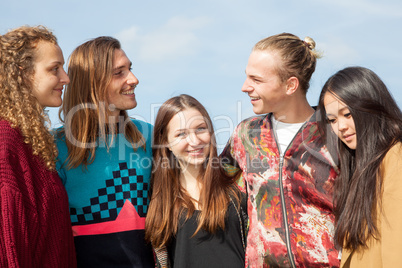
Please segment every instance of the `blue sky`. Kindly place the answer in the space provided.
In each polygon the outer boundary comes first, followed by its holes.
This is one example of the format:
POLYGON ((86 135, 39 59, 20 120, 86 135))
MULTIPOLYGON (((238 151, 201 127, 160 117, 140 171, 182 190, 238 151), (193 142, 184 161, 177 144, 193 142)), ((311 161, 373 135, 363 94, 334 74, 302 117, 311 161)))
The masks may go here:
MULTIPOLYGON (((318 60, 316 71, 312 77, 311 86, 307 96, 311 105, 316 105, 321 87, 330 76, 340 69, 349 66, 363 66, 371 69, 381 77, 390 90, 400 107, 402 106, 402 54, 401 50, 402 36, 402 2, 398 0, 372 1, 366 0, 305 0, 301 1, 255 0, 205 0, 141 1, 135 0, 107 1, 103 0, 39 1, 18 0, 0 2, 0 35, 8 30, 23 25, 44 25, 53 30, 58 39, 66 61, 74 48, 89 39, 103 35, 110 35, 119 39, 127 55, 133 63, 133 73, 141 80, 136 92, 138 106, 128 114, 153 124, 158 107, 168 98, 183 93, 193 95, 206 107, 212 118, 216 129, 219 149, 223 147, 237 123, 253 114, 249 98, 240 90, 245 78, 245 69, 252 46, 262 38, 282 32, 290 32, 302 38, 309 35, 317 42, 316 48, 325 56, 318 60)), ((50 115, 53 125, 58 127, 57 109, 51 108, 50 115)))

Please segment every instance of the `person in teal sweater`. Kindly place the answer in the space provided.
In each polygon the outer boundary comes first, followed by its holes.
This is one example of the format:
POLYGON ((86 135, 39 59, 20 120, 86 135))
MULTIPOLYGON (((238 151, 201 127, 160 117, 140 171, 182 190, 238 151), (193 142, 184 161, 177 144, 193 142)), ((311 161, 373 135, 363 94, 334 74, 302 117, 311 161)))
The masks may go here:
POLYGON ((154 267, 154 260, 151 246, 146 243, 144 237, 145 217, 147 212, 149 183, 152 167, 152 155, 151 142, 152 126, 145 122, 129 118, 126 111, 137 106, 134 91, 139 82, 131 70, 132 64, 122 49, 119 41, 111 37, 102 36, 86 42, 76 48, 70 56, 68 71, 70 83, 65 92, 60 112, 60 118, 65 125, 55 130, 56 143, 59 151, 57 169, 68 193, 71 220, 77 256, 78 267, 154 267))

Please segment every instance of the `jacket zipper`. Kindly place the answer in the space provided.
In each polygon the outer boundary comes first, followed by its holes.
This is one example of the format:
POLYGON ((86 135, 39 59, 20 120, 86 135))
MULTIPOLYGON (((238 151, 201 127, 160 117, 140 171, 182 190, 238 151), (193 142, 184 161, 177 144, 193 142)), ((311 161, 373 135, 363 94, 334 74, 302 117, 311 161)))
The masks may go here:
POLYGON ((283 159, 283 155, 281 155, 280 158, 279 172, 280 172, 279 176, 280 192, 281 200, 282 206, 281 204, 282 210, 284 223, 286 240, 286 245, 290 262, 292 268, 295 268, 294 258, 293 255, 290 242, 289 226, 288 225, 287 213, 285 203, 284 193, 283 189, 282 176, 283 159))
MULTIPOLYGON (((306 121, 300 128, 291 141, 288 145, 285 151, 281 155, 280 153, 279 172, 279 183, 280 187, 281 205, 283 216, 284 225, 285 227, 286 245, 288 253, 289 260, 292 268, 296 268, 294 258, 291 247, 290 240, 289 228, 286 208, 285 201, 283 186, 282 177, 282 172, 283 166, 284 156, 289 149, 289 147, 293 142, 296 137, 299 133, 302 128, 308 123, 306 121)), ((275 130, 273 128, 272 121, 270 117, 269 118, 270 124, 272 132, 273 132, 276 145, 279 152, 280 152, 280 148, 278 144, 275 130)))

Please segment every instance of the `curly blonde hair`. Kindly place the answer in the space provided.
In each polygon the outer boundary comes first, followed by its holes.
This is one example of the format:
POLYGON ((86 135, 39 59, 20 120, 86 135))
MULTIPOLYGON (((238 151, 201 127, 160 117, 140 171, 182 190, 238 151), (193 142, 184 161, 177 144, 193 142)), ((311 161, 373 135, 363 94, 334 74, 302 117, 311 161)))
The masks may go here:
POLYGON ((24 138, 24 142, 32 147, 33 154, 41 157, 49 170, 55 170, 55 160, 57 156, 57 151, 53 137, 49 131, 50 121, 44 110, 32 93, 33 83, 33 76, 35 72, 35 66, 36 50, 37 46, 40 41, 49 42, 57 45, 57 39, 50 30, 43 26, 37 26, 33 27, 23 26, 8 32, 0 37, 0 118, 9 122, 13 128, 18 128, 24 138))

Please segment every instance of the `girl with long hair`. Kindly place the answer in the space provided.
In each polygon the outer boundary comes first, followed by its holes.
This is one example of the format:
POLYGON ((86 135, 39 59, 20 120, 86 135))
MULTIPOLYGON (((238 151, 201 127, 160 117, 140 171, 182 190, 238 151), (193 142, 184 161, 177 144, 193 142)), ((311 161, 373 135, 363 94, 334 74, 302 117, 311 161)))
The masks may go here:
POLYGON ((340 176, 335 185, 335 195, 334 199, 336 220, 335 239, 339 246, 343 247, 341 267, 394 267, 400 262, 399 258, 402 247, 402 128, 402 114, 400 109, 382 81, 373 71, 362 67, 348 67, 334 74, 325 84, 320 95, 319 106, 323 120, 322 128, 325 132, 330 126, 339 139, 340 176))
POLYGON ((167 248, 169 265, 176 267, 244 267, 245 229, 244 209, 240 207, 241 195, 234 183, 236 176, 228 177, 223 169, 218 157, 212 122, 205 108, 193 97, 186 95, 181 95, 168 100, 159 108, 154 127, 154 146, 153 150, 154 166, 151 182, 151 199, 146 221, 146 237, 152 244, 157 253, 159 264, 163 267, 168 265, 160 252, 167 248))
POLYGON ((64 85, 69 84, 69 79, 63 68, 64 62, 63 55, 56 38, 51 31, 42 26, 32 27, 24 26, 9 31, 0 37, 0 200, 0 267, 76 267, 75 252, 68 208, 68 197, 55 168, 55 163, 57 152, 53 137, 49 131, 50 122, 44 107, 59 107, 62 101, 61 96, 64 85))

